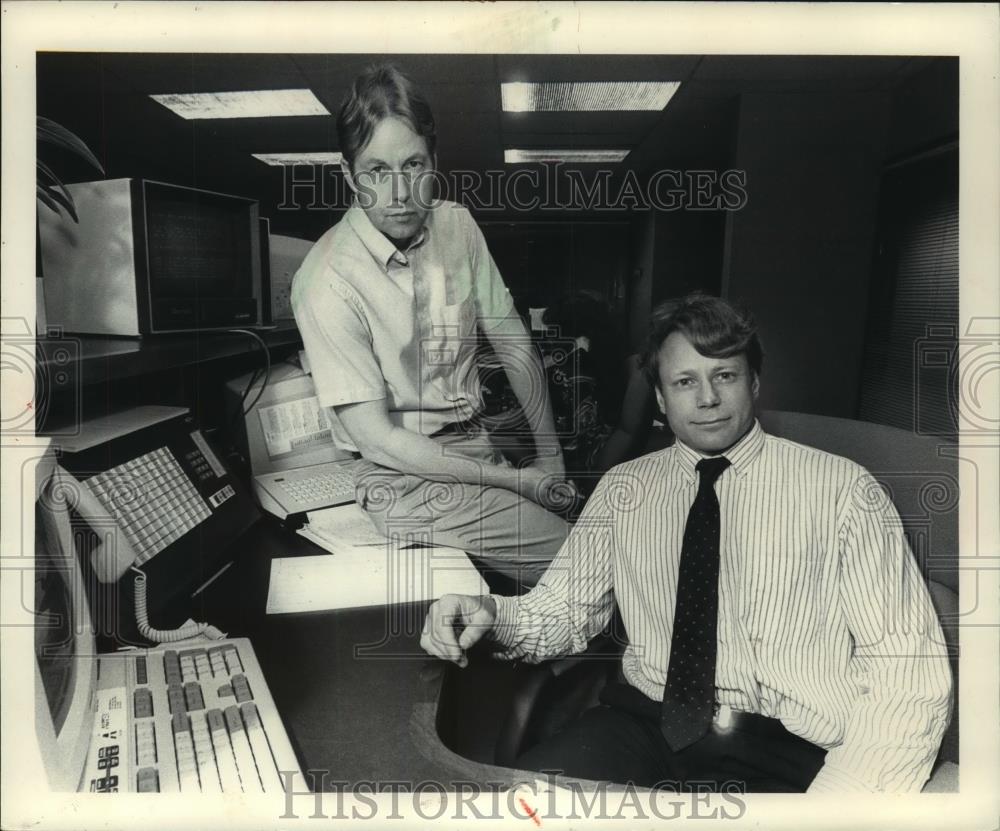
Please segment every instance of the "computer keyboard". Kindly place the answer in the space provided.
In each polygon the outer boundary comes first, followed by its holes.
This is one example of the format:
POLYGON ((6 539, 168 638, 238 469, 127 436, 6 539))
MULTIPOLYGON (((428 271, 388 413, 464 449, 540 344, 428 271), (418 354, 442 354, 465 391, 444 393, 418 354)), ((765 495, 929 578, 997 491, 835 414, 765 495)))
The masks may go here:
POLYGON ((274 481, 296 501, 306 503, 310 503, 327 500, 332 501, 343 499, 349 500, 354 498, 355 483, 353 475, 346 470, 330 470, 322 473, 292 478, 288 476, 274 481))
POLYGON ((141 792, 219 793, 232 792, 266 793, 283 791, 279 770, 298 771, 298 766, 249 641, 234 638, 201 648, 151 650, 139 655, 100 656, 103 679, 100 686, 85 787, 94 792, 134 791, 141 792))
MULTIPOLYGON (((122 530, 137 553, 136 565, 143 564, 210 516, 210 509, 168 448, 163 447, 89 478, 84 483, 105 507, 122 530)), ((209 476, 208 463, 198 450, 189 453, 189 460, 199 478, 209 476)))

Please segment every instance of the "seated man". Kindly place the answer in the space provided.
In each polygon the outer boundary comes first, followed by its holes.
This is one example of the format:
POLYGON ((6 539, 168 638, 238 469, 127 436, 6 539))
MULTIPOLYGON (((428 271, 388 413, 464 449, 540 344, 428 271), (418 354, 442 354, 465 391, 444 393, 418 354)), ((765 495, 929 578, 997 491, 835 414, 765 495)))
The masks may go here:
POLYGON ((426 100, 407 77, 390 65, 377 65, 357 76, 336 121, 345 179, 357 197, 343 218, 319 239, 294 277, 291 303, 310 361, 320 403, 327 408, 339 447, 360 453, 364 460, 358 472, 358 501, 384 533, 429 532, 432 542, 465 549, 490 571, 522 586, 534 585, 564 541, 569 526, 553 509, 572 505, 540 364, 478 226, 464 206, 432 198, 436 135, 434 117, 426 100), (533 433, 538 457, 529 467, 514 469, 492 444, 477 420, 482 399, 475 359, 477 330, 483 332, 501 361, 533 433))
POLYGON ((951 682, 942 633, 898 515, 870 473, 846 459, 767 435, 754 417, 763 354, 751 319, 718 298, 694 294, 655 316, 645 364, 655 380, 657 399, 677 440, 673 446, 620 465, 602 479, 560 553, 536 587, 522 598, 446 596, 430 608, 421 643, 429 653, 465 666, 465 650, 488 632, 507 656, 535 661, 582 651, 608 621, 616 600, 628 635, 619 681, 602 692, 602 704, 518 759, 516 767, 647 786, 670 782, 691 789, 693 782, 736 783, 747 791, 917 791, 927 780, 949 717, 951 682))

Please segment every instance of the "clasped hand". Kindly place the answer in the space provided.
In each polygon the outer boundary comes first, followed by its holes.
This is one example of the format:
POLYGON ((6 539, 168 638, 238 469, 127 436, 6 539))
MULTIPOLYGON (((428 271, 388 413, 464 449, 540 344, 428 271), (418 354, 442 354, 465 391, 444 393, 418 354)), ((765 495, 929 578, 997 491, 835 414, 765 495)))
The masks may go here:
POLYGON ((489 631, 496 619, 496 603, 490 596, 479 597, 467 595, 448 594, 433 603, 428 612, 421 636, 420 645, 427 652, 436 657, 453 662, 462 668, 467 665, 466 651, 477 642, 489 631))

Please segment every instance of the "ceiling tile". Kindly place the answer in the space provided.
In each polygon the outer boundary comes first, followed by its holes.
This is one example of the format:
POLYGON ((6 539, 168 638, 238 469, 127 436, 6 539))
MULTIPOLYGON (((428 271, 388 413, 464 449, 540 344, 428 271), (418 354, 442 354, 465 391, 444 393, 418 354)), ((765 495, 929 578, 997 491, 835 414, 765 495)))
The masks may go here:
POLYGON ((595 81, 638 80, 683 81, 687 79, 699 60, 698 56, 650 55, 505 55, 497 57, 499 81, 595 81))

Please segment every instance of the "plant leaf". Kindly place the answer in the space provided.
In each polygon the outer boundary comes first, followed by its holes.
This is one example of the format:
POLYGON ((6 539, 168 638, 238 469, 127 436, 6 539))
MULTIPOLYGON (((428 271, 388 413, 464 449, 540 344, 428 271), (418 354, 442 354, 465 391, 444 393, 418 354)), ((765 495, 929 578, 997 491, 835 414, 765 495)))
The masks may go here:
POLYGON ((75 203, 71 195, 63 184, 48 167, 42 161, 36 161, 36 167, 39 179, 39 185, 59 204, 63 206, 77 224, 79 220, 75 208, 75 203), (49 185, 41 184, 43 179, 49 179, 49 185))
POLYGON ((39 200, 54 212, 58 214, 60 213, 59 205, 53 198, 49 191, 39 183, 36 188, 36 195, 39 200))
POLYGON ((65 148, 81 157, 103 174, 106 173, 98 160, 83 141, 73 133, 64 127, 49 119, 39 116, 36 120, 37 138, 41 141, 65 148))
POLYGON ((56 190, 50 188, 43 189, 49 198, 66 210, 75 223, 79 222, 78 216, 75 210, 74 204, 66 199, 63 194, 56 190))

